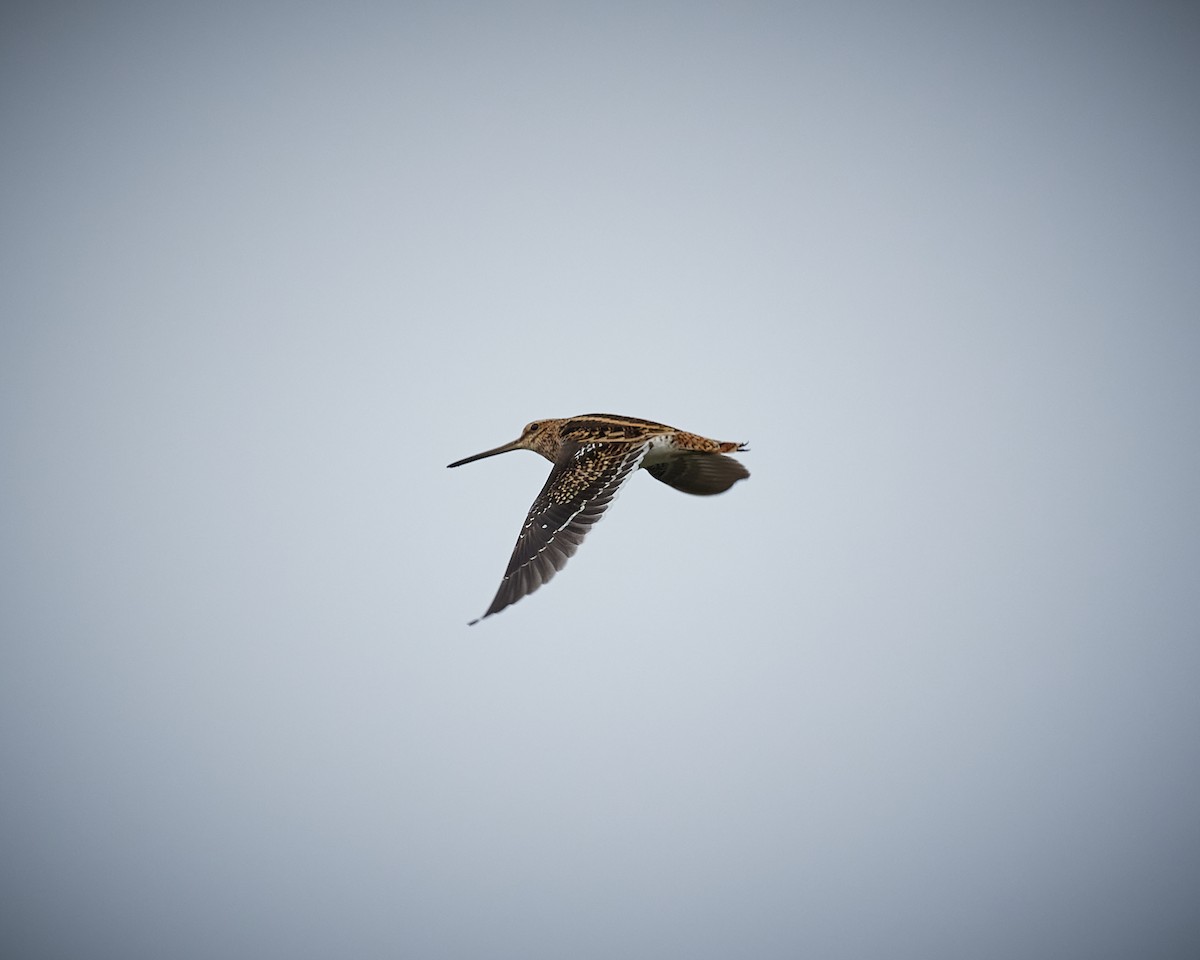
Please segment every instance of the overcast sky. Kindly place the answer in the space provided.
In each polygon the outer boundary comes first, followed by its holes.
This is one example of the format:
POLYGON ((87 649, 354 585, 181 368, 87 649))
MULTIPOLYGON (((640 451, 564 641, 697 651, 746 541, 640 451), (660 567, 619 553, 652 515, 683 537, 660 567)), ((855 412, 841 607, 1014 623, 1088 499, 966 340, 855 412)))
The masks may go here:
POLYGON ((0 929, 5 957, 105 960, 240 958, 1180 958, 1200 956, 1200 30, 1187 3, 461 4, 439 3, 12 3, 0 13, 0 929), (747 441, 750 479, 717 498, 686 497, 640 473, 555 582, 479 626, 548 463, 526 451, 447 471, 444 464, 514 438, 528 420, 597 411, 654 419, 721 440, 747 441))

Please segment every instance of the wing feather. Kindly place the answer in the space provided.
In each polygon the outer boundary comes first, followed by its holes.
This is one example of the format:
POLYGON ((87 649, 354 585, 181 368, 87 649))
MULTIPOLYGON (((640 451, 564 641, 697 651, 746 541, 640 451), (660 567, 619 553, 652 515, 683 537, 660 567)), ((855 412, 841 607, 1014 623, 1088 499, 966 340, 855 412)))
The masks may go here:
POLYGON ((545 484, 529 510, 501 584, 490 606, 481 619, 498 612, 549 582, 574 554, 590 529, 603 515, 621 488, 639 467, 649 448, 648 443, 603 442, 583 444, 566 443, 545 484))

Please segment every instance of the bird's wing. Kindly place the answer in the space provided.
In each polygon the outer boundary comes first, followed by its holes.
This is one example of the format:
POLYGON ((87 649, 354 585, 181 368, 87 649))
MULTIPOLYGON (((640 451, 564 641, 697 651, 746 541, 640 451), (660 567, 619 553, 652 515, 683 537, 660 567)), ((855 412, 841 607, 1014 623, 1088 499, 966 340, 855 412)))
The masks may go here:
POLYGON ((669 459, 647 466, 648 472, 658 480, 683 492, 698 495, 712 495, 726 491, 736 482, 749 477, 749 471, 738 461, 724 454, 696 452, 677 454, 669 459))
POLYGON ((649 449, 649 443, 582 443, 567 442, 544 486, 532 505, 520 533, 506 572, 494 600, 481 619, 497 612, 528 595, 553 578, 575 552, 593 524, 600 519, 623 485, 636 471, 649 449))

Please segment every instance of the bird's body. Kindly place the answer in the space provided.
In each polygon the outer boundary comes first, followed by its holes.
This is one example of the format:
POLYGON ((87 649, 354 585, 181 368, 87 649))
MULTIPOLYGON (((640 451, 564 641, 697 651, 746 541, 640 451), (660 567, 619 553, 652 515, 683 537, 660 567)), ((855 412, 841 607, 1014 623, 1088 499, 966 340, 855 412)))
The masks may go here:
POLYGON ((549 581, 575 551, 590 528, 601 517, 623 484, 642 466, 657 479, 683 492, 706 496, 722 492, 750 474, 739 462, 724 454, 747 449, 744 444, 716 441, 652 421, 602 414, 588 414, 575 417, 530 422, 516 441, 448 465, 453 467, 511 450, 526 449, 539 453, 555 465, 529 512, 496 597, 482 619, 517 601, 549 581))

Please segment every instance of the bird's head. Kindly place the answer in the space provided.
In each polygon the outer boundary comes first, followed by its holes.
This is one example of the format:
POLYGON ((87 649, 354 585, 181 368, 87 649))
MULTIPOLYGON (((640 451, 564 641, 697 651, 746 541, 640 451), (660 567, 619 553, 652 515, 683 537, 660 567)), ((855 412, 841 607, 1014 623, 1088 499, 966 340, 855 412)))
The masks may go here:
POLYGON ((559 445, 558 428, 562 420, 549 419, 529 422, 524 428, 520 436, 515 440, 493 449, 459 460, 447 466, 451 468, 488 457, 515 450, 526 449, 540 454, 553 462, 559 445))

